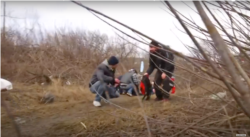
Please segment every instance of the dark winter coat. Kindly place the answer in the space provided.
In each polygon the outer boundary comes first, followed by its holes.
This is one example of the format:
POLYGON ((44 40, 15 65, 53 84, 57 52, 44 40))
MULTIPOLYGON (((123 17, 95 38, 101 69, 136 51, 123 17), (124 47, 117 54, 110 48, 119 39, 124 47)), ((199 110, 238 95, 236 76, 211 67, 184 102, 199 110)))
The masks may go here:
POLYGON ((147 71, 148 74, 150 75, 154 70, 155 69, 159 70, 159 68, 163 70, 168 76, 169 72, 173 73, 175 68, 174 64, 172 64, 168 62, 158 58, 155 56, 153 56, 156 55, 160 57, 166 59, 164 60, 168 60, 174 63, 173 60, 174 62, 174 57, 173 53, 167 51, 161 50, 163 49, 159 49, 154 53, 153 53, 155 55, 153 55, 150 54, 149 59, 149 67, 147 71))
POLYGON ((115 70, 112 70, 109 66, 107 60, 105 60, 99 65, 98 66, 93 75, 90 81, 89 86, 90 88, 95 82, 99 81, 104 82, 104 83, 114 85, 115 83, 115 70))

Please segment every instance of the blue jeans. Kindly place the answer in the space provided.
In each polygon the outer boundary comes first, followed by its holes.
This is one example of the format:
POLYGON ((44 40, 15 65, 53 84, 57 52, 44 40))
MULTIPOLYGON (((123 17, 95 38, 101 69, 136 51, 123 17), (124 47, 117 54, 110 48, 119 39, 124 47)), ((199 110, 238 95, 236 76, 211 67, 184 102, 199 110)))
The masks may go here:
POLYGON ((132 93, 134 89, 134 83, 133 85, 132 83, 128 85, 127 88, 127 93, 132 94, 132 93))
POLYGON ((126 92, 132 94, 134 90, 134 84, 133 83, 129 83, 131 84, 127 84, 126 86, 120 86, 120 91, 121 93, 125 91, 126 92))
POLYGON ((105 93, 105 91, 109 91, 108 92, 110 96, 110 98, 115 98, 120 96, 116 95, 116 93, 115 88, 107 86, 107 85, 106 83, 102 83, 99 81, 98 81, 90 87, 90 91, 95 94, 96 94, 95 101, 99 101, 100 102, 102 98, 100 97, 103 96, 105 93))

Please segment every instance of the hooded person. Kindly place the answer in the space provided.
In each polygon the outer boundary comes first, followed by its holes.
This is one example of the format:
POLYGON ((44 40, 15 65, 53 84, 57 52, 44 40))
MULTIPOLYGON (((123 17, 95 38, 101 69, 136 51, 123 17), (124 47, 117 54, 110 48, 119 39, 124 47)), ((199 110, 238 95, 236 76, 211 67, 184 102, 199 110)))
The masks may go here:
POLYGON ((137 74, 137 71, 134 69, 132 69, 130 70, 122 76, 120 82, 121 82, 120 85, 120 89, 124 95, 126 92, 128 96, 131 96, 136 95, 136 91, 135 93, 134 88, 135 86, 137 90, 139 93, 139 82, 137 74))
POLYGON ((174 62, 174 56, 172 52, 166 51, 167 48, 171 48, 169 47, 164 47, 160 46, 157 42, 153 41, 150 44, 150 53, 151 53, 149 57, 149 66, 146 73, 143 75, 151 75, 155 68, 156 69, 157 69, 154 80, 155 80, 154 85, 155 92, 157 99, 156 97, 155 101, 163 100, 166 101, 170 98, 169 93, 173 84, 171 81, 172 73, 173 73, 175 69, 174 62), (161 85, 163 85, 162 87, 167 90, 165 94, 161 87, 161 85), (157 57, 161 57, 171 62, 169 62, 165 61, 157 57))
POLYGON ((119 97, 119 94, 117 94, 113 87, 115 84, 119 84, 120 82, 120 80, 116 78, 115 79, 115 74, 116 68, 119 63, 119 61, 116 56, 112 56, 108 59, 106 59, 100 64, 99 64, 94 73, 90 81, 89 86, 91 92, 96 94, 95 100, 93 101, 93 105, 97 107, 101 106, 101 98, 104 97, 105 97, 105 90, 106 92, 107 90, 111 97, 116 98, 114 97, 119 97))

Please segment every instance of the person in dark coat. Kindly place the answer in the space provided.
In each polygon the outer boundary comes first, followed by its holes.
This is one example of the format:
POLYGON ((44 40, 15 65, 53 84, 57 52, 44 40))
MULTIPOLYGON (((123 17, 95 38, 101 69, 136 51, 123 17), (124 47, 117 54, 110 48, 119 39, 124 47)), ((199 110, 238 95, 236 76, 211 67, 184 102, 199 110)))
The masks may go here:
POLYGON ((170 98, 169 93, 173 84, 171 80, 170 79, 172 76, 173 71, 174 73, 175 68, 174 62, 174 57, 173 53, 170 52, 163 49, 167 49, 167 48, 160 46, 157 42, 153 41, 150 44, 150 53, 151 53, 149 57, 149 66, 146 73, 143 75, 151 75, 155 68, 157 71, 154 80, 155 80, 154 85, 155 93, 157 98, 155 99, 156 101, 163 100, 167 101, 170 98), (156 55, 162 58, 171 62, 173 63, 170 63, 159 58, 153 55, 156 55), (162 91, 162 87, 167 90, 165 94, 163 90, 162 91))
POLYGON ((106 59, 99 65, 98 66, 93 75, 90 81, 89 86, 91 92, 96 94, 95 100, 93 101, 93 105, 98 107, 101 106, 101 99, 102 97, 106 97, 105 95, 105 91, 107 91, 110 95, 112 98, 119 97, 119 94, 116 93, 114 86, 115 84, 119 84, 120 82, 120 80, 116 78, 115 77, 115 71, 119 61, 115 56, 113 56, 108 59, 106 59))

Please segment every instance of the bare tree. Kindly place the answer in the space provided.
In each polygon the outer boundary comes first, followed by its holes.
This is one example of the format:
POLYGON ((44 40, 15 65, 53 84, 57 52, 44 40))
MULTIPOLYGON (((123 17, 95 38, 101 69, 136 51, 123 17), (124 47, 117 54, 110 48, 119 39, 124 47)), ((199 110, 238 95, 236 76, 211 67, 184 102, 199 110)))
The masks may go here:
MULTIPOLYGON (((249 87, 250 85, 249 76, 247 75, 245 70, 241 67, 239 63, 233 56, 227 45, 225 44, 224 40, 218 32, 216 28, 212 22, 210 20, 199 2, 194 2, 199 14, 207 28, 208 32, 208 34, 210 34, 212 41, 215 46, 214 46, 212 51, 216 51, 224 63, 226 67, 226 69, 229 73, 232 78, 232 81, 236 84, 229 83, 228 81, 215 66, 215 65, 204 50, 204 48, 202 48, 194 37, 186 26, 186 25, 181 19, 174 8, 173 8, 169 2, 165 2, 169 7, 172 12, 176 17, 182 26, 193 41, 203 56, 209 63, 210 65, 213 69, 219 76, 240 106, 248 117, 250 117, 250 111, 249 107, 250 99, 249 101, 250 93, 249 87), (241 81, 241 77, 245 78, 246 84, 245 83, 241 81), (245 98, 242 100, 241 102, 241 98, 245 98)), ((235 42, 232 38, 232 36, 228 34, 221 24, 215 17, 209 9, 203 1, 203 3, 209 12, 219 25, 221 30, 227 35, 234 45, 235 46, 243 53, 245 53, 245 51, 238 45, 235 42)), ((246 54, 244 55, 248 58, 246 54)))

